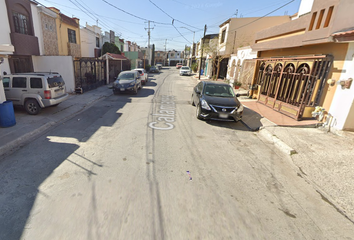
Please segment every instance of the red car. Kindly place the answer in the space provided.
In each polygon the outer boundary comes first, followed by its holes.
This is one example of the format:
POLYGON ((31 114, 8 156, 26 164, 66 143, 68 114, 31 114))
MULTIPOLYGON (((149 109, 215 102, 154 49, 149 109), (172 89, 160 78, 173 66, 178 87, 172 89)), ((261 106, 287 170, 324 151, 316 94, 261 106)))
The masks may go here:
POLYGON ((176 66, 177 69, 181 68, 183 66, 182 63, 177 63, 176 66))

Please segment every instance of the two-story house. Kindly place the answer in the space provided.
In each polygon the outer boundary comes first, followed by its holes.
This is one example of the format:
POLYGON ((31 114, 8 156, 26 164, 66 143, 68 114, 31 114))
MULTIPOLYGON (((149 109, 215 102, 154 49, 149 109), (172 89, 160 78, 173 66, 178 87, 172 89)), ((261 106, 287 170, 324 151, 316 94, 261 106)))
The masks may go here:
POLYGON ((81 28, 80 31, 80 35, 81 41, 80 46, 81 44, 81 56, 84 57, 94 57, 96 58, 101 56, 101 48, 103 44, 102 45, 101 34, 101 28, 95 25, 91 26, 87 24, 86 25, 86 26, 81 28))
POLYGON ((134 42, 129 41, 125 41, 124 46, 124 53, 125 57, 129 59, 131 64, 131 69, 140 68, 144 67, 143 66, 144 55, 139 46, 134 42))
POLYGON ((71 18, 61 13, 59 9, 52 7, 48 8, 52 10, 57 14, 56 19, 56 24, 58 37, 58 41, 59 55, 66 56, 81 57, 81 49, 80 45, 81 41, 80 34, 80 27, 78 18, 71 18))
POLYGON ((199 69, 201 65, 201 69, 203 70, 201 74, 210 77, 216 74, 213 74, 213 70, 217 69, 216 68, 217 59, 218 55, 218 39, 219 35, 217 34, 209 34, 204 37, 200 39, 200 40, 196 45, 196 55, 195 57, 197 61, 198 69, 199 69), (199 62, 202 61, 201 63, 199 62))
POLYGON ((226 21, 219 26, 219 30, 218 55, 219 59, 216 74, 217 72, 217 77, 223 79, 227 77, 227 68, 231 55, 236 53, 238 48, 249 46, 253 43, 255 34, 259 31, 277 25, 291 21, 290 16, 272 16, 270 17, 265 17, 261 18, 257 17, 241 18, 231 18, 226 21))
POLYGON ((158 63, 163 65, 164 66, 166 65, 167 61, 167 53, 164 51, 155 51, 155 63, 154 63, 155 65, 158 64, 158 63))
POLYGON ((172 51, 168 51, 167 58, 168 66, 176 66, 177 63, 183 63, 183 59, 181 51, 171 50, 172 51))
POLYGON ((11 32, 9 22, 8 14, 6 6, 5 1, 0 1, 0 30, 2 34, 0 34, 0 103, 2 103, 7 100, 6 99, 4 91, 3 84, 1 78, 3 76, 4 72, 6 73, 10 73, 10 67, 8 58, 14 53, 14 47, 11 42, 10 34, 11 32))
POLYGON ((11 73, 30 72, 33 71, 32 55, 40 55, 38 38, 35 35, 31 6, 31 5, 35 3, 29 1, 15 0, 5 0, 8 19, 7 21, 10 26, 10 34, 11 42, 15 50, 13 55, 9 55, 9 61, 10 69, 11 73))
POLYGON ((122 54, 124 51, 124 39, 122 39, 117 36, 115 36, 115 43, 118 48, 122 54))
POLYGON ((329 0, 325 1, 319 0, 302 0, 298 16, 291 21, 278 26, 266 29, 257 33, 252 48, 258 51, 258 61, 255 76, 255 82, 260 86, 259 93, 259 101, 275 110, 299 120, 310 116, 316 106, 322 106, 329 114, 325 121, 334 128, 340 129, 354 129, 353 87, 345 85, 349 79, 354 77, 352 69, 353 65, 353 50, 350 41, 350 31, 354 26, 354 18, 350 17, 354 8, 354 2, 350 0, 329 0))

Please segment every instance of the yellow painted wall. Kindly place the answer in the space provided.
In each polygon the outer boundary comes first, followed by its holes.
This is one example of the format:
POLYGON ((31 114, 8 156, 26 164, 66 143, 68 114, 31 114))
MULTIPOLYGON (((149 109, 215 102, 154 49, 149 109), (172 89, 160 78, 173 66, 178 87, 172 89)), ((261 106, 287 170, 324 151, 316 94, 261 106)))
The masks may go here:
POLYGON ((59 55, 64 56, 68 56, 68 41, 69 43, 68 34, 68 28, 69 28, 76 31, 76 44, 80 45, 81 41, 80 36, 80 29, 71 25, 69 25, 65 23, 62 22, 59 15, 58 15, 56 19, 57 30, 58 36, 58 41, 59 55))
MULTIPOLYGON (((331 70, 328 75, 327 79, 334 79, 338 81, 342 72, 345 59, 348 47, 348 43, 325 43, 327 44, 322 44, 306 46, 294 48, 286 48, 267 51, 259 52, 259 57, 263 58, 270 57, 283 57, 290 56, 313 55, 324 55, 329 54, 334 56, 334 61, 331 70)), ((332 102, 337 85, 332 87, 326 84, 321 98, 319 104, 323 107, 328 111, 332 102)))

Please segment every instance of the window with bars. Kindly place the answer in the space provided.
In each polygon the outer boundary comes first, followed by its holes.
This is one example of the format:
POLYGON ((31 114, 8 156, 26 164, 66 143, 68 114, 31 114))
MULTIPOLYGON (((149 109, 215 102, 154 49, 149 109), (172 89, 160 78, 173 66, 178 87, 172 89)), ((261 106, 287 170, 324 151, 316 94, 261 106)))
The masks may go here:
POLYGON ((28 16, 22 14, 17 12, 13 12, 13 17, 15 29, 15 32, 18 33, 29 35, 31 34, 28 24, 29 23, 29 19, 28 16))
POLYGON ((69 29, 68 30, 68 38, 70 43, 76 43, 76 34, 75 30, 69 29))

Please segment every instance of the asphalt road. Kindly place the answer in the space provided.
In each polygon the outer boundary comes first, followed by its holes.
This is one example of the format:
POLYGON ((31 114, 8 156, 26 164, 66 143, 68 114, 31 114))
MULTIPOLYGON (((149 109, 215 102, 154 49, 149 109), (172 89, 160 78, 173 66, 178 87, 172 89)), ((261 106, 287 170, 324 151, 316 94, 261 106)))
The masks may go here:
MULTIPOLYGON (((190 103, 191 89, 198 82, 193 78, 179 76, 177 69, 171 68, 153 76, 151 81, 136 95, 113 95, 99 102, 84 112, 52 129, 0 162, 0 239, 167 239, 354 239, 354 225, 321 197, 312 186, 299 176, 291 163, 290 157, 282 154, 240 122, 234 123, 196 120, 195 109, 190 103)), ((244 118, 248 121, 258 121, 252 112, 246 109, 244 118)))

